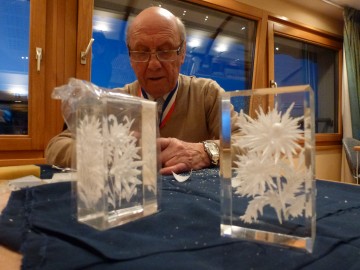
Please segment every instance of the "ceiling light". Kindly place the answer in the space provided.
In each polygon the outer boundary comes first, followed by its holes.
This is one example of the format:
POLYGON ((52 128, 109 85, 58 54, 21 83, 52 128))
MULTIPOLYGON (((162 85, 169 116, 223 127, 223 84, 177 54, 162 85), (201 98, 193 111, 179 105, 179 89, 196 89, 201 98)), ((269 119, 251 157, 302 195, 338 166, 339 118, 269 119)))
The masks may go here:
POLYGON ((200 39, 194 38, 190 40, 187 44, 190 48, 195 48, 199 47, 201 43, 200 39))
POLYGON ((94 23, 93 30, 104 32, 106 32, 110 31, 110 28, 108 23, 101 21, 97 21, 94 23))
POLYGON ((228 50, 228 46, 224 44, 219 44, 215 49, 217 52, 222 53, 228 50))

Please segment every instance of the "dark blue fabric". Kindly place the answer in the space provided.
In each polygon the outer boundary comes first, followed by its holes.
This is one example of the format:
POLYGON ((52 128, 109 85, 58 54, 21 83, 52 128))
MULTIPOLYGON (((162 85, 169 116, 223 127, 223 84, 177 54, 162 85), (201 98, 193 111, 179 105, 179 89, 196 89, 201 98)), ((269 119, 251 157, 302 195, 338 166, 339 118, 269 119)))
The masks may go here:
POLYGON ((163 178, 161 211, 148 217, 105 231, 99 231, 78 222, 73 218, 70 183, 59 183, 30 188, 12 193, 7 206, 0 218, 0 243, 23 254, 23 269, 164 269, 319 269, 360 269, 360 187, 324 181, 317 181, 317 232, 313 254, 258 243, 220 237, 220 191, 219 172, 215 169, 207 169, 193 173, 189 181, 180 184, 171 176, 163 178))
POLYGON ((40 178, 43 179, 51 179, 54 173, 60 173, 62 172, 58 169, 53 168, 51 165, 46 165, 47 164, 43 165, 36 165, 40 167, 40 178))
MULTIPOLYGON (((11 202, 3 212, 0 218, 0 243, 2 243, 6 246, 8 246, 15 250, 20 250, 21 243, 23 242, 26 232, 29 226, 27 218, 26 218, 29 213, 29 206, 24 203, 30 200, 26 197, 29 195, 29 192, 23 191, 13 192, 9 200, 11 202)), ((45 179, 51 179, 53 174, 60 171, 52 168, 50 165, 38 165, 40 168, 40 178, 45 179)))

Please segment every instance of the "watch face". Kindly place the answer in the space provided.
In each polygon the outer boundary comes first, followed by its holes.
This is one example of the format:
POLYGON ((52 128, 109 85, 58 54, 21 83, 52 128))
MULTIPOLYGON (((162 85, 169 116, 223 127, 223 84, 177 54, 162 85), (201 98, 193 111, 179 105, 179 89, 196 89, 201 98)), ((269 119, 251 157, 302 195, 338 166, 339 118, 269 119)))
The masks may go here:
POLYGON ((212 143, 208 145, 210 152, 214 155, 218 154, 218 151, 216 147, 213 143, 212 143))

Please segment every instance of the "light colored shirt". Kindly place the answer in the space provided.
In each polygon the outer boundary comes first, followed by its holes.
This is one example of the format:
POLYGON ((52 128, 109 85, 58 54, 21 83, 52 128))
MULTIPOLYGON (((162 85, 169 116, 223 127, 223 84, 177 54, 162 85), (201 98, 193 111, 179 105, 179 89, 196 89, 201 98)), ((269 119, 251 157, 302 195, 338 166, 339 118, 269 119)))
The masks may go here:
MULTIPOLYGON (((219 140, 220 128, 220 107, 221 93, 225 91, 220 87, 216 81, 204 78, 197 78, 193 76, 179 75, 179 87, 175 102, 175 107, 173 112, 167 122, 160 130, 160 137, 173 137, 188 142, 201 142, 205 140, 219 140)), ((55 137, 51 139, 45 152, 45 156, 49 164, 53 164, 64 167, 68 167, 72 166, 72 159, 75 142, 69 130, 66 130, 55 137)), ((139 96, 139 83, 136 81, 121 88, 114 89, 130 94, 134 96, 139 96)), ((233 125, 232 133, 239 133, 237 128, 233 125)))

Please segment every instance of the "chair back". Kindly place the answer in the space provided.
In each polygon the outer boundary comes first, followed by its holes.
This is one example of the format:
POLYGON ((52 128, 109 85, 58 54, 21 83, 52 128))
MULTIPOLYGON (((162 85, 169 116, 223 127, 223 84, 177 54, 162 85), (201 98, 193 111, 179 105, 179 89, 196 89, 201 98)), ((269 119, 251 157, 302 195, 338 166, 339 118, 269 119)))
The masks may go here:
MULTIPOLYGON (((352 176, 353 176, 356 180, 358 176, 356 175, 357 161, 357 154, 355 150, 353 149, 355 145, 356 146, 360 146, 360 141, 356 139, 348 137, 344 138, 343 139, 343 144, 346 157, 352 176)), ((360 159, 360 152, 359 154, 359 161, 360 159)))

